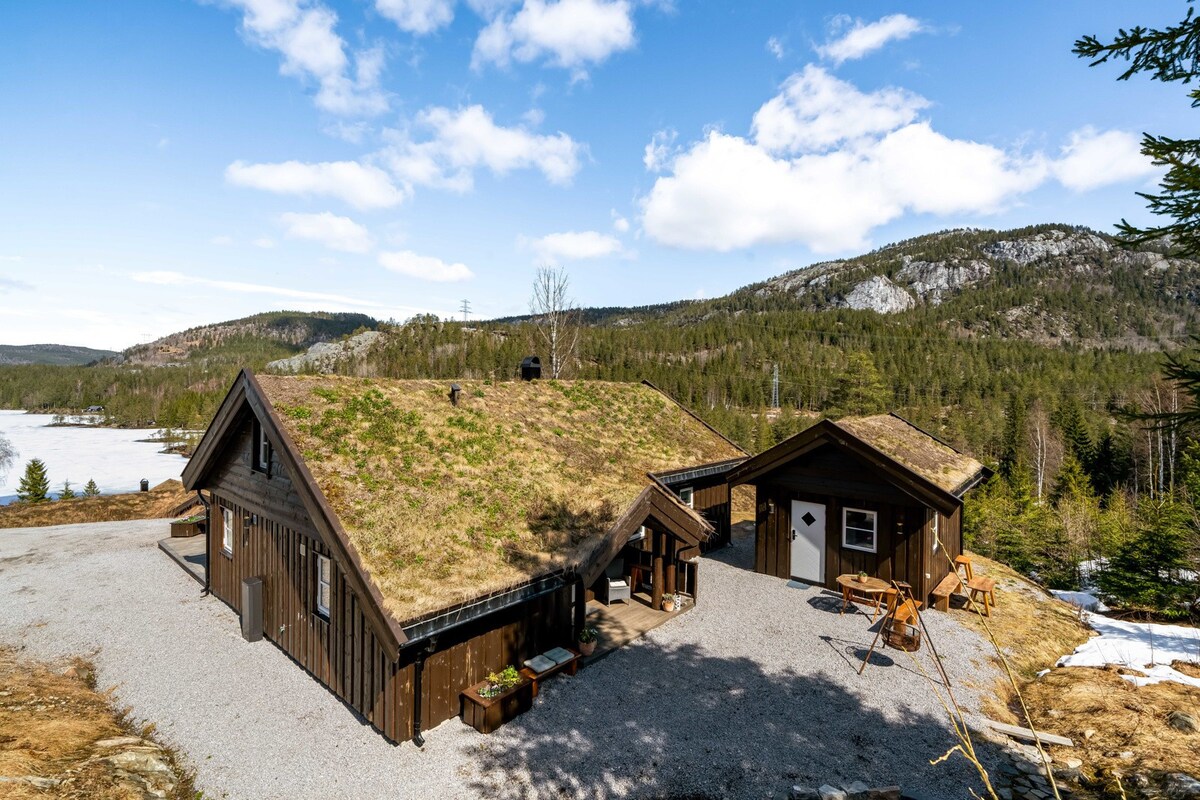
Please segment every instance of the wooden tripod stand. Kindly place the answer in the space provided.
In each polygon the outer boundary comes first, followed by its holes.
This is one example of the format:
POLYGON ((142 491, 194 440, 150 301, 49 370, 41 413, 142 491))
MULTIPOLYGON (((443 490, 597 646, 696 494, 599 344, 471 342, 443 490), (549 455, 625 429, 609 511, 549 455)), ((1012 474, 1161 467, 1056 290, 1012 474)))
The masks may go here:
POLYGON ((919 649, 922 637, 928 642, 940 676, 946 687, 950 688, 950 682, 920 612, 920 602, 913 597, 911 584, 892 580, 892 594, 888 599, 888 607, 880 626, 859 670, 859 674, 862 675, 881 637, 887 645, 910 652, 919 649), (896 631, 896 625, 902 626, 901 631, 896 631))

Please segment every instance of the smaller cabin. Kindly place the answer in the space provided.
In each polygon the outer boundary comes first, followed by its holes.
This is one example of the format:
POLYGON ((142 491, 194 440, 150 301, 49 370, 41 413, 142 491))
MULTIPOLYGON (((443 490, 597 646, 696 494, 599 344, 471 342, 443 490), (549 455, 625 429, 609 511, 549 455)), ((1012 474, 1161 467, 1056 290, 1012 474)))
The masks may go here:
POLYGON ((733 468, 728 477, 730 486, 753 485, 756 493, 755 571, 834 589, 839 575, 863 572, 887 581, 896 580, 910 584, 917 598, 925 598, 953 568, 953 559, 962 553, 962 510, 964 494, 992 475, 982 464, 893 413, 821 422, 733 468))

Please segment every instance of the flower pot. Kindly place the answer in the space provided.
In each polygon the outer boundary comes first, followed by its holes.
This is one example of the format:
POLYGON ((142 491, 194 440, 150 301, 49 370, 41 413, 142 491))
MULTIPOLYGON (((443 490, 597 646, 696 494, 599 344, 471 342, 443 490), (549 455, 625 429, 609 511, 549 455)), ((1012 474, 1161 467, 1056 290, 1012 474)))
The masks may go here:
POLYGON ((589 642, 579 642, 578 645, 580 653, 585 657, 592 655, 596 648, 597 644, 596 639, 589 642))
POLYGON ((675 610, 675 602, 671 600, 664 600, 662 606, 664 611, 670 612, 675 610))

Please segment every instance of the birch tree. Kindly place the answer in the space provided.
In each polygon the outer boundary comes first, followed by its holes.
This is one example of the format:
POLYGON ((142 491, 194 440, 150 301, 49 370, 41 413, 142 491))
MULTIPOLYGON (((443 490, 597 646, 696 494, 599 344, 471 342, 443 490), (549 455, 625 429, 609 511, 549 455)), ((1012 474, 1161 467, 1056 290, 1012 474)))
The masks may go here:
POLYGON ((550 378, 557 379, 562 377, 576 358, 580 334, 579 310, 569 295, 569 278, 565 268, 539 267, 536 273, 531 301, 531 313, 542 342, 548 349, 550 378))

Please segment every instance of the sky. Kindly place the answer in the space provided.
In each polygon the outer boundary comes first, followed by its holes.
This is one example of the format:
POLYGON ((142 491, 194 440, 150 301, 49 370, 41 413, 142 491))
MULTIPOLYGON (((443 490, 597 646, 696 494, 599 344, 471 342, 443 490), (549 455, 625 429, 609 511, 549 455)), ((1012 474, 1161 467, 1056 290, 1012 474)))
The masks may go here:
POLYGON ((1135 191, 1153 189, 1159 173, 1137 150, 1142 132, 1185 135, 1194 119, 1183 89, 1139 78, 1119 83, 1115 66, 1090 67, 1070 53, 1075 38, 1135 25, 1162 26, 1182 19, 1186 4, 1087 1, 980 3, 691 2, 684 0, 157 0, 102 3, 49 0, 0 6, 0 344, 59 343, 119 349, 189 327, 277 309, 355 311, 399 321, 424 312, 458 317, 466 299, 472 320, 525 313, 538 266, 564 267, 576 302, 586 306, 630 306, 719 295, 782 272, 949 227, 1006 228, 1044 222, 1080 224, 1109 232, 1117 220, 1150 221, 1135 191))

